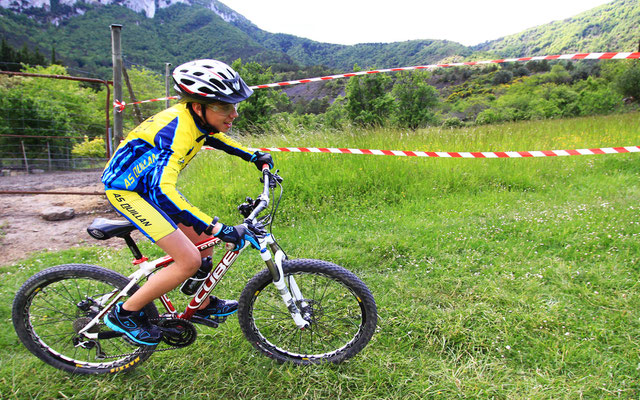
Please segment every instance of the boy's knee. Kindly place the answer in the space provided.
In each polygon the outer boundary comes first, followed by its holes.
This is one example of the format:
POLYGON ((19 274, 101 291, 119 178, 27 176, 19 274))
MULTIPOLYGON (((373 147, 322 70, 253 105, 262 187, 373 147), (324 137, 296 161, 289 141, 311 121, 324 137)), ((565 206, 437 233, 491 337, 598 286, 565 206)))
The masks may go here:
POLYGON ((197 272, 200 267, 202 263, 202 259, 199 253, 195 253, 188 256, 184 256, 179 262, 182 271, 185 276, 192 276, 197 272))

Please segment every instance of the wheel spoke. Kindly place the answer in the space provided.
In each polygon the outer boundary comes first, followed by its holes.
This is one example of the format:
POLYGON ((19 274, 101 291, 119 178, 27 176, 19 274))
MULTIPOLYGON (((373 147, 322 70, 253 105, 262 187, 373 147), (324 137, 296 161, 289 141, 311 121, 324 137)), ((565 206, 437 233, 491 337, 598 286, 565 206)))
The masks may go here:
MULTIPOLYGON (((100 306, 94 299, 116 293, 127 284, 128 278, 109 270, 94 266, 78 264, 69 264, 44 270, 35 275, 20 288, 16 295, 15 308, 13 319, 17 334, 25 344, 32 343, 28 348, 46 362, 58 368, 71 372, 83 373, 108 372, 128 364, 134 359, 146 360, 152 353, 138 351, 142 346, 131 345, 121 338, 94 340, 78 337, 77 332, 94 318, 100 306), (101 353, 114 358, 101 359, 97 358, 101 353), (81 302, 91 307, 80 307, 81 302)), ((152 318, 157 318, 156 306, 150 305, 145 308, 145 312, 152 318)), ((100 332, 104 327, 99 320, 90 332, 100 332)))
MULTIPOLYGON (((338 281, 323 274, 305 273, 295 275, 295 280, 304 297, 299 304, 308 305, 311 316, 311 326, 304 330, 299 329, 294 323, 283 304, 278 308, 275 304, 281 301, 277 292, 264 289, 260 291, 260 301, 254 301, 252 314, 254 323, 260 336, 279 351, 301 358, 310 357, 319 358, 345 347, 353 340, 357 338, 361 327, 362 318, 359 314, 361 310, 355 297, 348 288, 338 281), (282 315, 282 319, 275 318, 276 315, 282 315)), ((291 276, 287 276, 287 280, 291 286, 291 276)))

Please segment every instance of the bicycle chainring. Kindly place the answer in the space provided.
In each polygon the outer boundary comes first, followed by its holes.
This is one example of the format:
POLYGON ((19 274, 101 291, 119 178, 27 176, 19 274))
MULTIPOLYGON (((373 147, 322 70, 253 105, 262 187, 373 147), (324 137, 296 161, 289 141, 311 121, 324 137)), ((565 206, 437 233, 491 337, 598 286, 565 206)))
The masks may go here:
POLYGON ((197 331, 194 325, 188 320, 176 318, 162 318, 157 323, 163 332, 162 341, 175 348, 185 347, 193 343, 196 339, 197 335, 197 331))

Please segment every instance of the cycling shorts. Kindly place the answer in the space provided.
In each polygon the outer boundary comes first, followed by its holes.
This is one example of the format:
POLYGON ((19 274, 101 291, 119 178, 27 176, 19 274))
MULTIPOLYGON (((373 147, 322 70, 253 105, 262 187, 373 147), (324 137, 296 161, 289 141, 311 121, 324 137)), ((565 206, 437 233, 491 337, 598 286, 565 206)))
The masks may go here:
POLYGON ((116 210, 128 220, 132 223, 146 236, 154 243, 176 230, 178 225, 162 210, 143 194, 131 191, 107 189, 105 192, 109 201, 116 210))

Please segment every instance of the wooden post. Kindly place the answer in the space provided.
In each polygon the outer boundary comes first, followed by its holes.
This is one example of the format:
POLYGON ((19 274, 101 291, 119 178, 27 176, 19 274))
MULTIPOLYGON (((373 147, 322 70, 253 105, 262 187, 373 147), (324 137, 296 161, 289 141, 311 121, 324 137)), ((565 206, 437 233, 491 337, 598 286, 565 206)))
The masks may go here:
MULTIPOLYGON (((171 63, 166 63, 165 66, 165 81, 166 97, 170 97, 170 86, 171 76, 170 71, 171 63)), ((165 99, 165 104, 166 108, 170 108, 170 101, 168 98, 166 101, 165 99)))
POLYGON ((52 169, 52 163, 50 149, 50 145, 49 141, 47 141, 47 145, 48 161, 49 171, 53 170, 52 169))
MULTIPOLYGON (((114 102, 119 101, 119 102, 123 101, 122 78, 123 74, 122 73, 123 66, 121 46, 121 33, 122 25, 113 24, 110 25, 112 37, 112 52, 113 74, 114 102)), ((118 108, 114 107, 113 112, 114 120, 113 141, 116 148, 123 139, 123 113, 118 108)))
POLYGON ((24 141, 21 141, 22 150, 25 166, 26 172, 29 173, 29 167, 27 158, 24 143, 24 141))
MULTIPOLYGON (((138 101, 133 91, 133 89, 125 66, 123 65, 122 71, 125 82, 128 89, 131 101, 134 103, 138 101)), ((133 104, 134 109, 134 113, 139 124, 143 122, 143 118, 139 107, 137 104, 133 104)))

